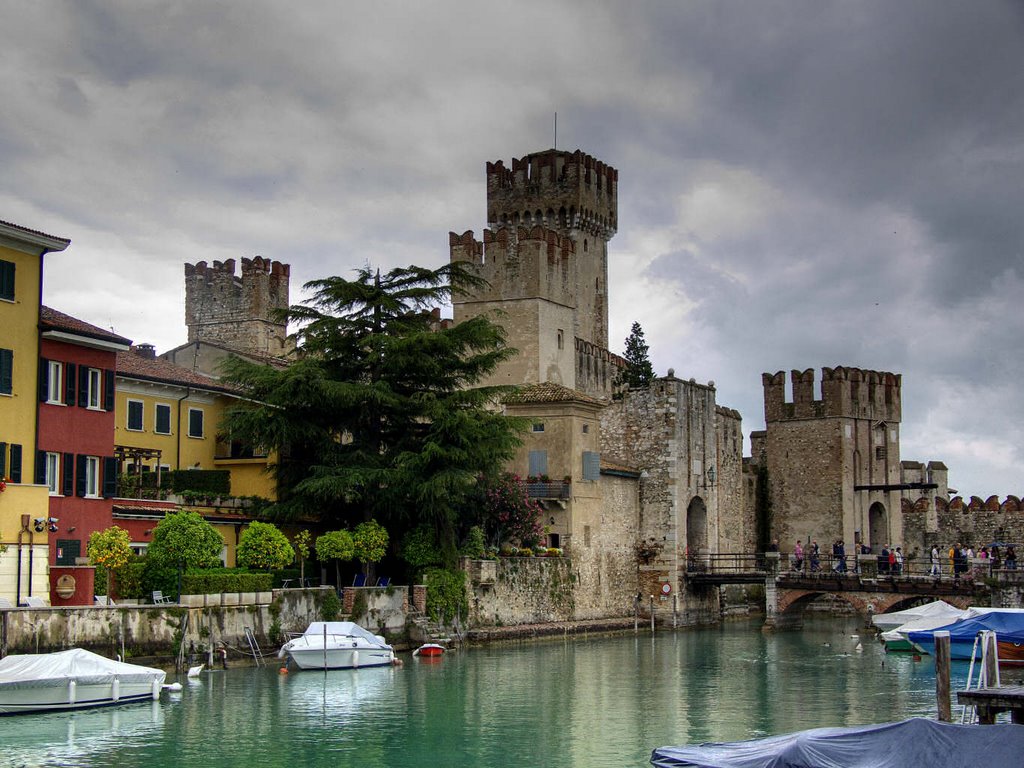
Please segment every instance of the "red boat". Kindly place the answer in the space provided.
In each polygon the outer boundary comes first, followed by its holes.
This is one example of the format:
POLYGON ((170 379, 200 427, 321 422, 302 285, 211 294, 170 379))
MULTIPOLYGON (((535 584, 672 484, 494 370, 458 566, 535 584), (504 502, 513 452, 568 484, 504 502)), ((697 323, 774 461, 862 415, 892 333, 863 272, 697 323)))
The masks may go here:
POLYGON ((442 656, 446 649, 441 645, 433 643, 428 643, 422 645, 413 652, 413 656, 434 657, 442 656))

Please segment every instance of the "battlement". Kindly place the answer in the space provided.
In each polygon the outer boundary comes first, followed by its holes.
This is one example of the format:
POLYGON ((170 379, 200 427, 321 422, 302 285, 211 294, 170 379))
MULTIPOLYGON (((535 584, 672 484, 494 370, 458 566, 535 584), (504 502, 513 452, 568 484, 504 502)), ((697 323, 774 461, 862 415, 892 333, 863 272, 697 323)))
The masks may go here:
POLYGON ((562 231, 579 230, 608 241, 617 232, 617 195, 618 173, 616 169, 579 150, 569 152, 552 149, 527 155, 520 159, 513 159, 509 169, 502 160, 486 163, 487 187, 487 221, 490 228, 542 225, 562 231))
POLYGON ((265 356, 278 356, 290 350, 286 337, 286 326, 278 314, 289 307, 289 289, 290 265, 258 256, 241 260, 241 276, 235 275, 236 261, 232 259, 184 265, 186 294, 185 313, 189 342, 206 341, 253 354, 265 356))
POLYGON ((897 374, 837 366, 833 368, 822 368, 821 387, 821 399, 814 399, 815 370, 791 371, 793 402, 785 401, 785 375, 781 370, 774 374, 764 373, 762 377, 766 423, 794 419, 807 419, 841 417, 870 419, 876 421, 901 422, 901 376, 897 374))
POLYGON ((450 256, 452 261, 463 261, 473 265, 477 274, 488 282, 488 286, 477 291, 473 297, 473 301, 495 301, 531 298, 542 298, 571 307, 575 307, 574 240, 556 231, 540 226, 528 227, 507 227, 496 230, 486 229, 482 232, 482 240, 477 240, 470 229, 461 235, 449 232, 450 256))

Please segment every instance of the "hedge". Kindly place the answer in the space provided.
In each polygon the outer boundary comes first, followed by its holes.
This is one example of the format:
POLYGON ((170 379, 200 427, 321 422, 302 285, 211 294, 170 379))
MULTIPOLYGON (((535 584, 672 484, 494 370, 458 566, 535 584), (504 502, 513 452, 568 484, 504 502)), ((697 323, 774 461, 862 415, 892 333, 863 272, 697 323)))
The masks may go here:
POLYGON ((272 589, 274 574, 269 572, 248 571, 240 569, 195 569, 182 574, 182 594, 212 594, 228 592, 266 592, 272 589))

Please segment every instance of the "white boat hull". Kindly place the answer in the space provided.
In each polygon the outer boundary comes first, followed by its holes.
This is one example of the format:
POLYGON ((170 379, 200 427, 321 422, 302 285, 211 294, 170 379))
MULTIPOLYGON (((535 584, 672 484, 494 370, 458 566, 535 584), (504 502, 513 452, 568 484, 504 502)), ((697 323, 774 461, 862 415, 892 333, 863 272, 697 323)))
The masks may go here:
POLYGON ((286 652, 290 659, 301 669, 343 669, 391 665, 395 657, 392 649, 328 649, 326 653, 321 649, 292 649, 286 652))
POLYGON ((116 705, 132 702, 158 699, 164 678, 147 683, 92 684, 70 684, 60 687, 22 688, 11 690, 0 686, 0 715, 69 710, 116 705))

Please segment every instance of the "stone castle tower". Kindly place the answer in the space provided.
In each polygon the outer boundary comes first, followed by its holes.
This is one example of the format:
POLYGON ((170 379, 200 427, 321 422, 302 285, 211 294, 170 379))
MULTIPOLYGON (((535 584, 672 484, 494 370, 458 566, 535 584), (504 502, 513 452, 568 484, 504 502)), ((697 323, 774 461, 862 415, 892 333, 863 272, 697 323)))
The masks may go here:
POLYGON ((592 394, 610 393, 614 361, 608 351, 608 242, 617 230, 617 170, 580 151, 547 150, 513 160, 510 169, 501 161, 487 164, 487 227, 478 241, 471 231, 450 234, 450 260, 471 262, 491 286, 472 295, 454 298, 454 322, 489 313, 507 330, 510 344, 521 353, 485 383, 533 384, 549 381, 592 394))
POLYGON ((253 259, 242 258, 240 278, 235 273, 235 260, 215 261, 211 267, 205 262, 185 265, 185 312, 189 344, 211 344, 257 358, 279 358, 291 351, 292 345, 287 336, 286 324, 276 317, 276 312, 289 307, 289 265, 257 256, 253 259))
POLYGON ((792 402, 786 402, 784 372, 763 375, 766 432, 751 434, 753 456, 765 461, 772 507, 771 530, 787 551, 797 539, 815 539, 826 552, 835 539, 843 539, 850 553, 852 544, 866 542, 878 552, 884 545, 903 542, 902 490, 900 450, 901 376, 890 373, 839 367, 822 369, 819 399, 815 397, 815 371, 791 371, 792 402))

